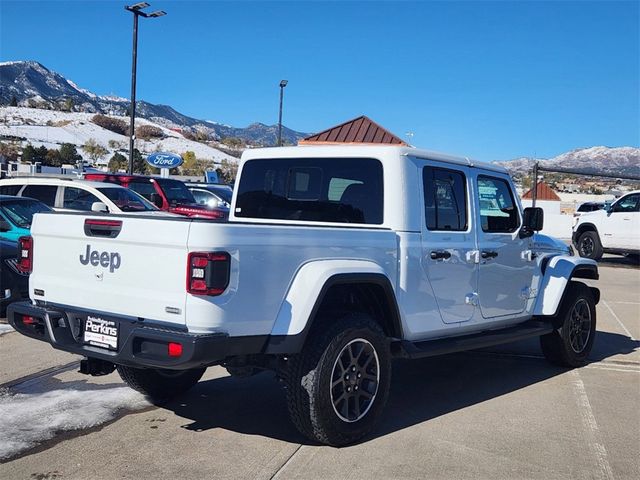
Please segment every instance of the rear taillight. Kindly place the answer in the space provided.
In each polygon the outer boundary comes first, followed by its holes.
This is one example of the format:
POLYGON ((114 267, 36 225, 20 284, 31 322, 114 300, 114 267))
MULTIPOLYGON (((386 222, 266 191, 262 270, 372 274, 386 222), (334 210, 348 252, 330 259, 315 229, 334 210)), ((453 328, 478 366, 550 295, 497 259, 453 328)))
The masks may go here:
POLYGON ((30 236, 23 236, 18 239, 18 261, 16 266, 21 273, 28 274, 32 273, 33 265, 33 238, 30 236))
POLYGON ((168 355, 171 357, 179 357, 181 356, 183 352, 183 348, 181 344, 173 342, 169 342, 168 345, 168 355))
POLYGON ((222 294, 228 286, 230 273, 230 255, 225 252, 190 252, 188 258, 186 285, 187 292, 192 294, 214 296, 222 294))

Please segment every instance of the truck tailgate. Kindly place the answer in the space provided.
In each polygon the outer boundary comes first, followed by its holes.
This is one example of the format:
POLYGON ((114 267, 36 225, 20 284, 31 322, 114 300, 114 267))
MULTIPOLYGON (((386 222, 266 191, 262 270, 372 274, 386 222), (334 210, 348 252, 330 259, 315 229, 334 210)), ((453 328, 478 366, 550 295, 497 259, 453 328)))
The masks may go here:
POLYGON ((69 214, 36 214, 31 231, 34 242, 33 253, 33 272, 30 277, 30 297, 35 300, 183 325, 185 324, 187 243, 191 222, 185 219, 164 219, 127 216, 100 216, 69 214))

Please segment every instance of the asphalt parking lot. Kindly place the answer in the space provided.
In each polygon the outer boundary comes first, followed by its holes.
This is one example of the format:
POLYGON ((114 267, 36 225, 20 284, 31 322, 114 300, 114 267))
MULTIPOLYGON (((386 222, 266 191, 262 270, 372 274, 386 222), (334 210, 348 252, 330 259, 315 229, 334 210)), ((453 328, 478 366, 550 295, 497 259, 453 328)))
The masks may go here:
POLYGON ((9 452, 0 462, 0 479, 230 478, 249 479, 345 479, 434 478, 515 479, 640 479, 640 268, 612 258, 602 262, 599 285, 603 296, 598 308, 598 334, 588 367, 572 371, 550 366, 542 357, 536 340, 489 349, 415 361, 399 361, 394 365, 392 388, 384 419, 374 433, 360 444, 340 449, 315 445, 304 439, 289 422, 282 390, 271 374, 262 374, 246 379, 230 378, 222 367, 210 368, 202 381, 186 395, 160 408, 152 406, 124 387, 117 374, 91 378, 76 373, 76 358, 13 332, 0 335, 0 449, 9 452), (48 436, 39 431, 41 424, 50 424, 48 436), (91 412, 82 411, 82 404, 92 402, 91 412))

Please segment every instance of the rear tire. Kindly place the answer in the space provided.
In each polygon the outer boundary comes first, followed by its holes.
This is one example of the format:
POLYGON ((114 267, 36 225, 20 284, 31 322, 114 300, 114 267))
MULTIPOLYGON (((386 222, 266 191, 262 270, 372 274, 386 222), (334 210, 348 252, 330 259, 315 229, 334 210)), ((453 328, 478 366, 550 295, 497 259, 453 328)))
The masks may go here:
POLYGON ((387 400, 390 385, 391 365, 389 343, 380 325, 365 314, 357 313, 322 322, 310 333, 302 352, 290 358, 286 379, 288 409, 293 423, 302 434, 315 441, 334 446, 342 446, 355 442, 370 432, 381 415, 387 400))
POLYGON ((548 334, 540 337, 540 344, 545 358, 552 364, 571 368, 580 367, 586 364, 595 339, 596 329, 596 307, 594 299, 589 287, 580 282, 570 282, 558 315, 562 322, 559 328, 548 334))
POLYGON ((187 391, 197 383, 205 372, 206 368, 199 368, 187 370, 143 369, 117 365, 117 371, 124 382, 130 387, 140 392, 149 397, 154 401, 166 401, 187 391))
POLYGON ((599 260, 603 254, 603 249, 597 232, 593 231, 586 231, 578 238, 577 248, 578 252, 581 257, 588 258, 595 260, 599 260))

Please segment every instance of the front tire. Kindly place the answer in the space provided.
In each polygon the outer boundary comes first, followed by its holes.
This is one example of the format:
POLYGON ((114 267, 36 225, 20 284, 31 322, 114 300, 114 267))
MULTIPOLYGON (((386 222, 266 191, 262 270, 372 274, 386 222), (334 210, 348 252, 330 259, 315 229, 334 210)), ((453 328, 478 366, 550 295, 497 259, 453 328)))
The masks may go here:
POLYGON ((596 307, 594 299, 589 287, 579 282, 570 282, 559 312, 559 318, 563 322, 559 328, 548 334, 540 337, 541 348, 546 359, 553 364, 569 368, 581 367, 587 363, 589 354, 592 348, 596 332, 596 307))
POLYGON ((152 401, 159 402, 165 401, 177 396, 185 392, 194 386, 200 379, 207 368, 199 368, 187 370, 145 369, 117 365, 118 374, 127 385, 149 397, 152 401))
POLYGON ((388 340, 380 326, 366 314, 348 314, 341 318, 322 321, 318 327, 310 333, 302 352, 290 358, 287 376, 287 402, 291 418, 298 430, 310 439, 333 446, 342 446, 355 442, 371 431, 383 411, 389 392, 391 372, 391 360, 388 340))
POLYGON ((593 231, 586 231, 578 239, 577 249, 580 256, 585 258, 589 258, 597 261, 603 256, 603 249, 597 232, 593 231))

